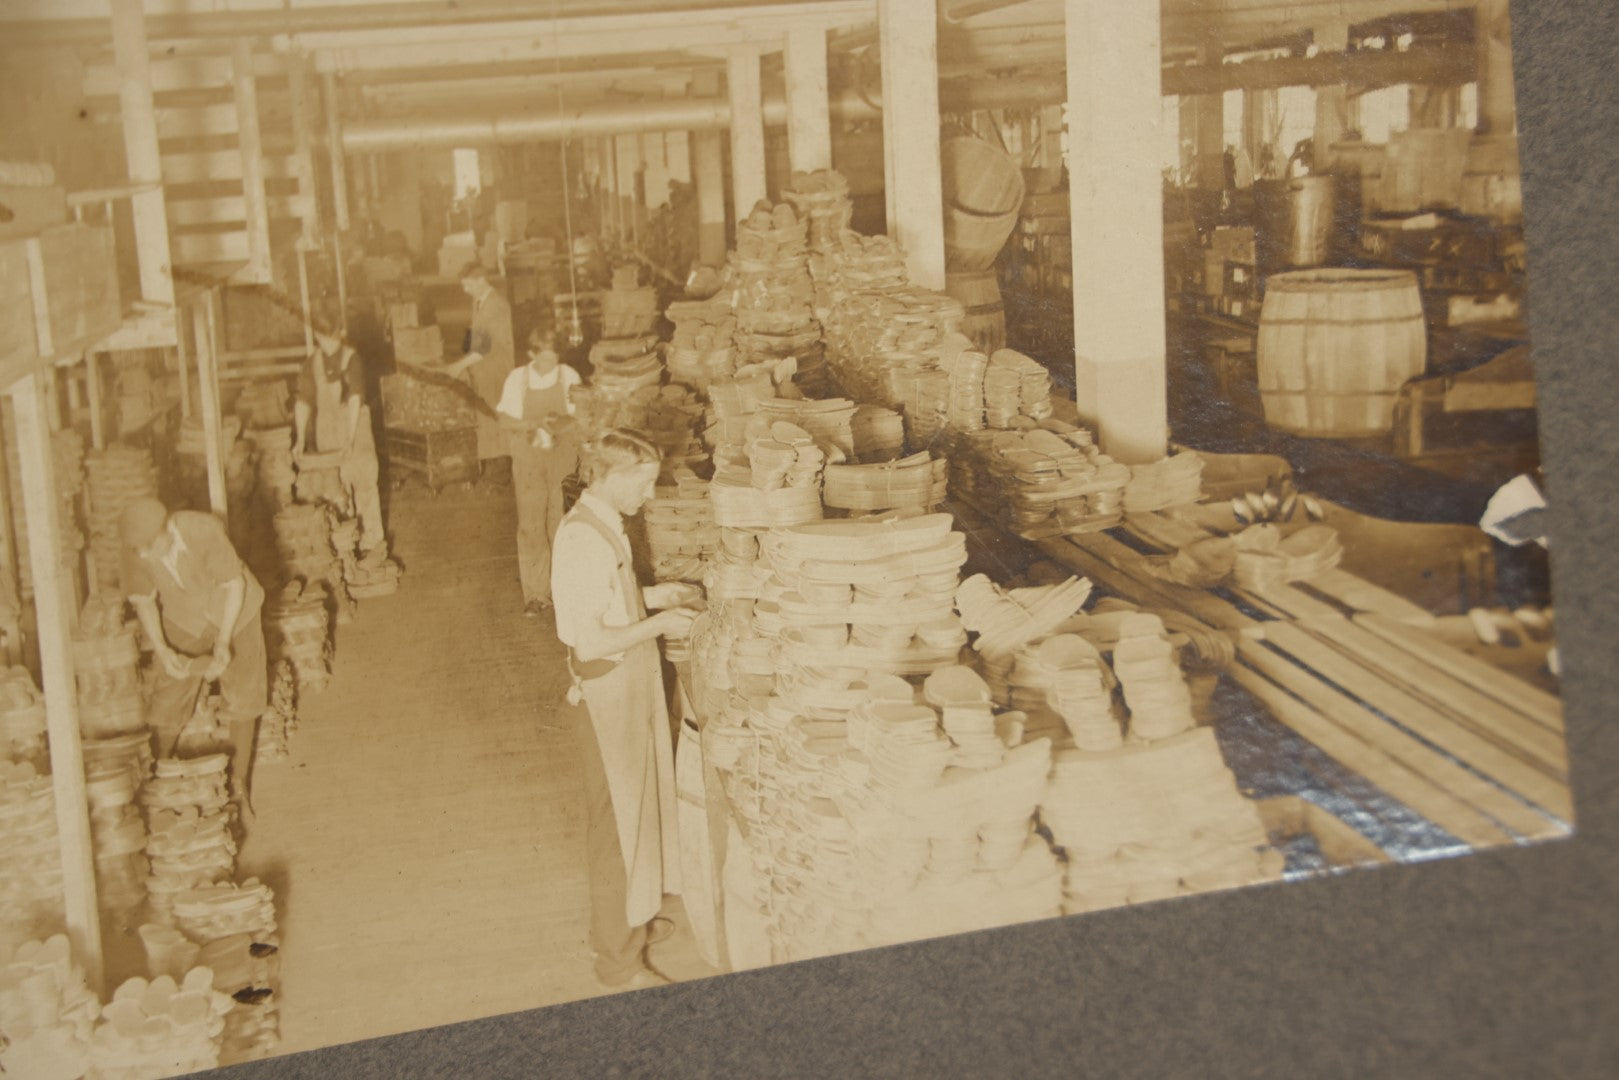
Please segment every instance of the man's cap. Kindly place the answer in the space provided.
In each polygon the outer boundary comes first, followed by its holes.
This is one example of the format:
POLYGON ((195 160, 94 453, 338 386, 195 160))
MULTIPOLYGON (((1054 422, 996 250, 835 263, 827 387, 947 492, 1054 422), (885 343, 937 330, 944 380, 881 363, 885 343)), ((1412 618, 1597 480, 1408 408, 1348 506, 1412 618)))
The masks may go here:
POLYGON ((120 537, 126 547, 138 551, 146 548, 165 526, 169 515, 167 508, 156 499, 147 497, 135 500, 124 509, 120 521, 120 537))

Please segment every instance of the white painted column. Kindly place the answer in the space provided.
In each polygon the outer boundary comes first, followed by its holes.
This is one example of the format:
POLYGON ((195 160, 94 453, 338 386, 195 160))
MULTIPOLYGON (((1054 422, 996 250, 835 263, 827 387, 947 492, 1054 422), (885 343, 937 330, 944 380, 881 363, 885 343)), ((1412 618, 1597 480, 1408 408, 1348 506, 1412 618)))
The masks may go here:
POLYGON ((104 403, 100 376, 99 353, 90 350, 84 356, 87 404, 90 416, 91 444, 93 449, 102 449, 106 445, 104 403))
POLYGON ((721 135, 717 130, 691 132, 693 159, 693 176, 698 204, 699 260, 703 266, 718 267, 724 262, 727 246, 726 237, 725 190, 721 135))
MULTIPOLYGON (((1313 139, 1315 166, 1318 171, 1331 170, 1335 163, 1333 144, 1342 141, 1349 127, 1349 108, 1347 87, 1341 84, 1320 86, 1316 88, 1316 115, 1313 139)), ((1339 21, 1318 27, 1314 32, 1314 42, 1322 53, 1343 53, 1348 49, 1349 26, 1347 22, 1339 21)))
POLYGON ((672 131, 665 134, 665 152, 669 177, 671 181, 688 184, 692 183, 692 171, 690 157, 690 137, 687 131, 672 131))
POLYGON ((902 244, 912 285, 941 291, 945 284, 937 50, 937 10, 935 0, 878 0, 882 78, 883 125, 888 234, 902 244))
POLYGON ((57 830, 62 869, 67 930, 76 960, 83 965, 90 988, 99 995, 103 991, 102 947, 94 864, 71 649, 73 586, 64 579, 60 558, 61 528, 45 387, 49 371, 25 376, 9 388, 16 426, 24 515, 27 528, 57 830))
POLYGON ((745 219, 757 202, 767 197, 766 166, 759 55, 755 50, 732 52, 727 61, 727 87, 731 110, 730 138, 733 208, 737 221, 745 219))
POLYGON ((1081 418, 1097 429, 1102 450, 1128 465, 1162 459, 1168 447, 1162 202, 1158 131, 1161 120, 1161 18, 1158 4, 1119 4, 1111 0, 1066 0, 1066 20, 1071 220, 1074 272, 1076 400, 1081 418))
POLYGON ((323 72, 323 85, 327 124, 327 134, 336 227, 340 231, 347 231, 350 226, 349 197, 344 152, 341 138, 342 132, 339 91, 334 72, 323 72))
POLYGON ((307 248, 318 244, 320 223, 313 150, 314 141, 307 74, 304 57, 296 55, 290 58, 288 70, 289 99, 295 147, 295 162, 298 175, 300 195, 307 199, 309 204, 301 217, 303 242, 307 248))
MULTIPOLYGON (((1218 92, 1190 97, 1195 117, 1196 133, 1196 184, 1207 190, 1220 190, 1225 184, 1224 159, 1225 140, 1224 131, 1224 95, 1218 92)), ((1199 60, 1205 64, 1220 64, 1223 58, 1223 49, 1217 41, 1201 49, 1199 60)))
POLYGON ((1479 134, 1510 135, 1516 132, 1515 78, 1512 63, 1512 38, 1508 0, 1481 0, 1476 10, 1475 48, 1477 52, 1478 84, 1479 134))
POLYGON ((790 167, 794 171, 808 172, 832 168, 827 64, 826 33, 820 26, 789 29, 785 38, 785 64, 787 119, 790 167))
POLYGON ((120 88, 120 106, 129 179, 135 185, 154 184, 159 186, 131 198, 142 298, 155 303, 172 304, 174 300, 169 231, 162 182, 161 164, 142 0, 112 0, 111 8, 115 63, 120 88))
POLYGON ((271 282, 271 260, 268 207, 265 189, 264 159, 257 101, 256 82, 252 69, 251 39, 241 37, 234 42, 231 60, 240 155, 242 163, 242 181, 248 248, 248 265, 245 272, 246 279, 259 285, 271 282))
POLYGON ((667 204, 669 175, 663 132, 649 132, 642 135, 640 141, 640 152, 645 168, 644 203, 647 210, 655 210, 667 204))
POLYGON ((640 148, 638 135, 620 135, 615 138, 615 156, 617 164, 617 178, 619 186, 619 203, 623 216, 621 234, 633 241, 638 240, 640 229, 640 210, 637 197, 638 187, 637 178, 640 167, 640 148))
POLYGON ((198 391, 204 438, 206 467, 211 511, 225 521, 228 511, 223 461, 222 428, 212 292, 200 297, 193 309, 193 333, 198 382, 198 391))

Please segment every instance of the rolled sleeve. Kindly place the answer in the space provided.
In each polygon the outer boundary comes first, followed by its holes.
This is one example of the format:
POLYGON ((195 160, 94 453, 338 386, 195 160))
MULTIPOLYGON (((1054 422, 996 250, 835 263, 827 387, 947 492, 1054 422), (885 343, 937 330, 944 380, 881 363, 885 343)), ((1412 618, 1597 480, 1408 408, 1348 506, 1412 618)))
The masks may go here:
POLYGON ((523 419, 527 372, 527 366, 512 371, 505 379, 499 401, 496 407, 497 411, 513 419, 523 419))
POLYGON ((145 560, 126 546, 121 548, 121 580, 126 598, 150 598, 156 596, 157 584, 145 560))

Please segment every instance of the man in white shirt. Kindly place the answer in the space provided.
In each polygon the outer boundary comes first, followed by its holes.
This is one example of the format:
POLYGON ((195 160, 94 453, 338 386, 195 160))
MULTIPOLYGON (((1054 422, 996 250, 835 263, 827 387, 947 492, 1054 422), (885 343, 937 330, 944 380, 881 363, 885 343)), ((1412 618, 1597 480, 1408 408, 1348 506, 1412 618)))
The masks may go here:
POLYGON ((528 336, 528 362, 507 376, 496 410, 511 452, 518 525, 519 575, 527 614, 535 617, 550 607, 552 546, 563 513, 562 483, 577 467, 578 449, 577 426, 571 419, 575 410, 569 392, 582 381, 577 371, 561 363, 545 332, 537 328, 528 336))

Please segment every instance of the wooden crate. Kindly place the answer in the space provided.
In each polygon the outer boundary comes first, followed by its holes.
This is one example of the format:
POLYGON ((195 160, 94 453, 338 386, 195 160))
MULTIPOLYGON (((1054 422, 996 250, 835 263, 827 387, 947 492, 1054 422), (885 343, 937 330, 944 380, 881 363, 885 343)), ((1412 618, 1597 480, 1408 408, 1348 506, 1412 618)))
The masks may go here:
POLYGON ((476 479, 478 470, 477 436, 475 427, 433 431, 418 431, 394 427, 384 428, 384 451, 390 468, 397 470, 396 475, 409 475, 423 480, 434 492, 453 482, 470 482, 476 479))
POLYGON ((0 298, 9 303, 6 329, 0 332, 0 375, 7 385, 43 361, 80 350, 117 330, 122 318, 112 229, 70 224, 50 227, 33 237, 0 241, 0 298), (50 330, 52 356, 41 357, 36 323, 42 311, 50 330), (35 293, 28 249, 36 244, 38 249, 44 287, 42 296, 35 293))

